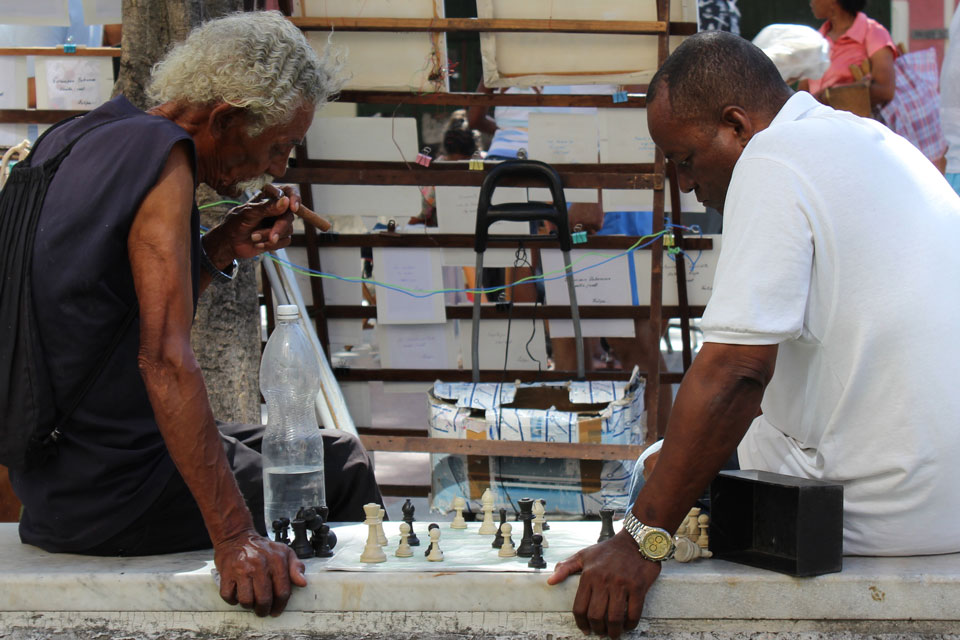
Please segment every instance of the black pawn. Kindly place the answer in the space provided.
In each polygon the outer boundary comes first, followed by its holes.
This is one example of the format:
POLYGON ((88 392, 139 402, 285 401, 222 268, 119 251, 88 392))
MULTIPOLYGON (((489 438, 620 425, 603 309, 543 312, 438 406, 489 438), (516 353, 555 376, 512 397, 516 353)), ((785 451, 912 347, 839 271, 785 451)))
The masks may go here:
POLYGON ((402 506, 403 521, 407 523, 410 528, 410 532, 407 541, 410 546, 420 546, 420 541, 413 529, 415 507, 408 498, 402 506))
POLYGON ((500 523, 498 527, 496 532, 495 537, 492 543, 492 547, 498 549, 502 547, 504 540, 502 532, 502 527, 506 522, 506 509, 502 508, 499 510, 500 518, 500 523))
MULTIPOLYGON (((542 530, 545 531, 551 530, 550 529, 549 523, 545 521, 542 525, 542 530)), ((546 509, 546 500, 542 499, 539 499, 540 503, 544 506, 544 509, 546 509)))
MULTIPOLYGON (((427 546, 424 555, 425 557, 429 555, 432 549, 433 543, 432 540, 427 546)), ((431 523, 428 527, 428 532, 435 528, 439 529, 439 525, 435 523, 431 523)))
MULTIPOLYGON (((308 529, 312 531, 311 541, 316 551, 320 543, 318 539, 321 526, 327 522, 327 516, 329 512, 328 507, 314 507, 309 508, 304 511, 305 516, 310 516, 304 518, 307 524, 308 529)), ((333 530, 327 525, 327 537, 326 544, 331 551, 335 546, 337 541, 337 537, 333 530)), ((319 557, 330 557, 328 556, 318 556, 319 557)))
POLYGON ((539 569, 545 569, 547 565, 543 557, 543 550, 542 546, 543 536, 539 534, 534 534, 532 537, 532 542, 533 550, 531 558, 528 563, 528 567, 539 569))
POLYGON ((529 498, 523 498, 518 501, 520 512, 520 520, 523 525, 523 532, 520 543, 517 549, 517 556, 530 558, 533 554, 533 540, 532 542, 533 532, 532 521, 533 517, 532 510, 533 500, 529 498))
POLYGON ((602 508, 599 512, 602 524, 600 534, 597 541, 599 543, 611 538, 614 536, 613 523, 614 509, 602 508))
POLYGON ((292 524, 294 535, 294 539, 291 547, 299 559, 306 559, 314 557, 314 550, 310 542, 307 538, 307 529, 306 522, 302 519, 295 519, 292 524))
POLYGON ((288 535, 288 530, 290 523, 288 518, 284 517, 273 521, 272 526, 274 533, 274 541, 283 544, 289 544, 290 542, 288 535))
POLYGON ((315 552, 315 556, 321 558, 328 558, 334 555, 329 541, 329 537, 331 533, 330 526, 322 522, 311 541, 315 552))

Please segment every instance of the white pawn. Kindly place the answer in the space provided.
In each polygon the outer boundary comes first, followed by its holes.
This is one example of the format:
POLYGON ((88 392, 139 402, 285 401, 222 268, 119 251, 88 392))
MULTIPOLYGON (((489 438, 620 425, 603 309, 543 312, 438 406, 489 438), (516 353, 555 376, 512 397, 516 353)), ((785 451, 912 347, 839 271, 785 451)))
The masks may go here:
POLYGON ((493 518, 494 506, 494 497, 488 486, 484 491, 481 497, 481 510, 483 514, 483 519, 477 534, 486 535, 491 535, 496 534, 497 528, 493 518))
POLYGON ((698 545, 702 549, 708 549, 709 545, 708 527, 710 517, 706 514, 702 514, 698 516, 697 521, 699 529, 699 536, 696 541, 698 545))
POLYGON ((501 533, 503 537, 503 543, 498 553, 498 557, 515 557, 516 555, 515 547, 511 538, 512 526, 510 523, 504 523, 501 527, 501 533))
POLYGON ((412 557, 413 553, 412 549, 408 543, 408 539, 410 531, 410 526, 406 522, 402 522, 399 527, 400 535, 400 542, 395 554, 398 557, 412 557))
POLYGON ((443 561, 444 557, 439 545, 440 531, 439 527, 432 528, 429 533, 430 541, 430 552, 427 556, 428 561, 436 562, 443 561))
POLYGON ((377 535, 378 543, 381 547, 386 546, 388 542, 387 538, 383 529, 382 523, 384 518, 386 514, 385 509, 379 508, 378 512, 377 535))
POLYGON ((363 506, 366 518, 364 522, 368 527, 368 534, 365 546, 360 557, 360 562, 371 563, 386 562, 386 555, 378 542, 377 527, 380 521, 379 517, 380 507, 377 503, 369 503, 363 506))
POLYGON ((453 509, 457 512, 450 526, 453 529, 466 529, 467 525, 463 517, 462 511, 466 506, 466 502, 464 498, 460 496, 456 496, 453 501, 453 509))
POLYGON ((534 535, 541 535, 542 541, 541 548, 548 548, 548 543, 543 531, 543 525, 545 521, 545 508, 540 500, 535 500, 532 506, 532 511, 534 515, 533 522, 533 531, 534 535))

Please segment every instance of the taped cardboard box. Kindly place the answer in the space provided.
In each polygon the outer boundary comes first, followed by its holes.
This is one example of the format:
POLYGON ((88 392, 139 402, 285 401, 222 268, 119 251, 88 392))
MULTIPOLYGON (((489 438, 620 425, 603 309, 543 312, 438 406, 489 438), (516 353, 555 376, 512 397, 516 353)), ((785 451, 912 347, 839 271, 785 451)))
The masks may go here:
MULTIPOLYGON (((608 381, 517 384, 436 382, 429 393, 429 432, 431 437, 488 440, 639 445, 644 442, 646 434, 646 415, 643 404, 645 381, 635 367, 629 381, 608 381)), ((545 498, 549 513, 571 515, 596 514, 602 508, 626 509, 634 460, 613 461, 453 455, 435 453, 432 458, 432 509, 442 512, 450 511, 454 497, 461 496, 467 500, 467 511, 480 512, 480 496, 488 486, 494 494, 496 508, 514 509, 519 497, 545 498)))

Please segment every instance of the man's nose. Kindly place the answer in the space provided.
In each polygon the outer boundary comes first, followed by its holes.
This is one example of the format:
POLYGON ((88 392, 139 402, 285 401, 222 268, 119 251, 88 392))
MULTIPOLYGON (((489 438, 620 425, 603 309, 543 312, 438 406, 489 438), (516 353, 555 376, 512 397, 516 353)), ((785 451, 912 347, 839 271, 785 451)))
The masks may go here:
POLYGON ((676 172, 679 189, 684 193, 688 193, 694 190, 696 186, 696 182, 688 172, 678 167, 676 172))

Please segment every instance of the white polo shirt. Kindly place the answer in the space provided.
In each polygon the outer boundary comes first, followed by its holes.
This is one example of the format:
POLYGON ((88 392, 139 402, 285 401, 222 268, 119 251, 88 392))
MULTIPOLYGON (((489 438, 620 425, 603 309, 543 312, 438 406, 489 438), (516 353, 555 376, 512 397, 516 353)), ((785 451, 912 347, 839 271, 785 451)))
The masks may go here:
POLYGON ((763 397, 762 411, 739 447, 741 466, 844 484, 844 552, 849 555, 910 555, 960 551, 960 329, 960 199, 934 167, 914 146, 878 123, 820 105, 806 92, 792 95, 769 127, 752 138, 734 169, 725 204, 723 243, 711 298, 702 323, 706 342, 754 345, 779 344, 775 374, 763 397))

